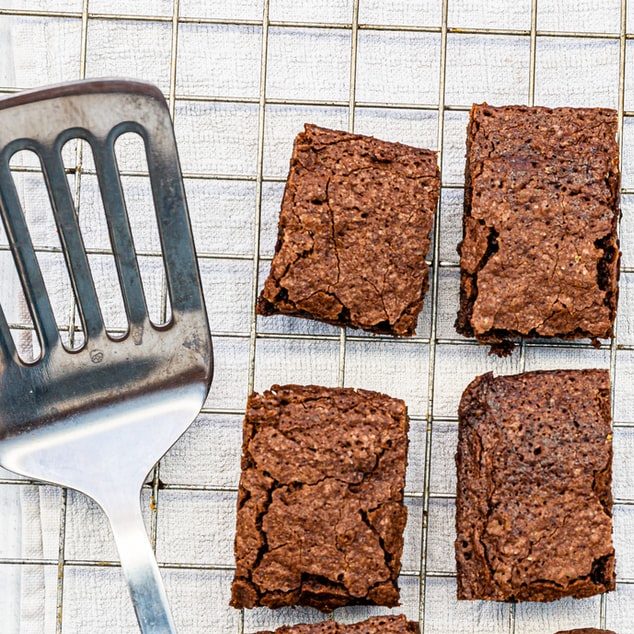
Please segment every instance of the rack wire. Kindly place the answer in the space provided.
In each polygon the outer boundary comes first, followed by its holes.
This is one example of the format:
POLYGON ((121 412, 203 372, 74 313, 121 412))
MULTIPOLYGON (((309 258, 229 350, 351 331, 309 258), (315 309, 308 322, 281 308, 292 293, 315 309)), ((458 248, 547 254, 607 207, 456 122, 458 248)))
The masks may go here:
MULTIPOLYGON (((538 29, 538 0, 530 0, 530 29, 461 28, 448 26, 449 4, 460 0, 438 0, 441 6, 440 25, 380 24, 359 23, 360 0, 351 0, 350 22, 306 22, 272 20, 268 17, 271 0, 262 0, 262 19, 198 18, 181 15, 180 0, 173 0, 171 15, 139 15, 91 12, 89 0, 82 0, 81 11, 34 10, 15 8, 0 8, 0 17, 72 18, 81 21, 81 30, 78 78, 86 77, 89 23, 95 20, 129 21, 142 24, 156 22, 170 25, 171 33, 167 97, 172 117, 177 118, 177 105, 180 101, 209 103, 248 104, 257 106, 257 153, 255 173, 184 172, 187 180, 254 182, 255 209, 252 255, 198 250, 199 261, 223 259, 250 262, 252 275, 250 320, 248 332, 213 330, 212 337, 242 340, 248 347, 248 392, 255 387, 257 343, 269 339, 304 341, 329 341, 338 344, 337 384, 345 385, 347 350, 349 343, 369 341, 368 337, 341 329, 338 334, 302 332, 284 333, 259 330, 255 312, 255 303, 261 283, 261 264, 270 260, 260 249, 264 184, 283 182, 284 178, 267 176, 264 168, 266 107, 277 105, 347 108, 347 129, 355 131, 355 114, 359 108, 429 111, 437 113, 436 139, 440 166, 443 162, 446 112, 468 112, 470 104, 451 104, 446 101, 447 51, 448 35, 516 36, 529 39, 529 69, 527 103, 531 105, 535 102, 537 44, 540 37, 616 41, 619 45, 618 109, 619 136, 622 141, 624 120, 634 116, 634 111, 625 111, 626 44, 634 35, 627 33, 627 0, 620 0, 619 32, 551 31, 538 29), (261 42, 258 95, 253 97, 178 94, 176 81, 180 26, 188 24, 219 26, 249 26, 261 29, 261 42), (269 32, 270 28, 332 29, 350 34, 349 88, 347 100, 273 98, 267 95, 267 74, 269 58, 269 32), (438 97, 435 103, 370 102, 357 99, 358 49, 359 33, 364 31, 437 34, 440 39, 438 97)), ((423 504, 420 534, 420 559, 416 568, 402 570, 403 578, 417 578, 419 586, 418 606, 404 606, 416 612, 422 632, 426 631, 426 594, 429 580, 455 577, 454 573, 434 569, 428 562, 428 547, 433 528, 430 523, 430 503, 436 500, 453 500, 454 495, 432 489, 434 429, 438 424, 454 425, 458 419, 453 416, 439 416, 434 410, 434 396, 437 391, 436 363, 438 346, 474 346, 476 342, 457 337, 440 337, 438 328, 440 271, 444 269, 457 270, 458 262, 441 259, 440 224, 437 220, 434 230, 433 252, 429 258, 431 286, 426 301, 431 304, 431 324, 428 336, 416 336, 399 343, 421 347, 428 358, 427 376, 420 379, 427 383, 427 397, 424 411, 411 417, 414 424, 424 426, 424 470, 422 491, 407 491, 406 498, 423 504)), ((68 493, 64 489, 61 495, 58 549, 56 558, 0 558, 0 575, 3 566, 36 564, 57 569, 56 634, 64 632, 64 583, 66 571, 72 567, 117 567, 119 562, 72 559, 66 556, 68 493)), ((238 486, 162 482, 159 462, 146 486, 151 496, 150 538, 156 548, 162 491, 204 491, 233 494, 238 486)), ((540 346, 569 350, 591 348, 590 343, 561 341, 528 341, 522 343, 518 354, 520 370, 525 368, 527 351, 540 346)), ((232 566, 181 561, 159 561, 160 567, 167 570, 232 571, 232 566)), ((634 351, 634 344, 618 343, 618 321, 613 339, 600 347, 609 355, 613 392, 619 351, 634 351)), ((74 174, 76 208, 81 213, 82 177, 94 173, 85 164, 79 143, 74 167, 68 172, 74 174)), ((609 621, 608 603, 602 595, 595 624, 604 628, 609 621)), ((213 406, 203 408, 203 414, 241 415, 242 409, 213 406)), ((71 343, 78 324, 71 297, 68 324, 60 329, 68 331, 71 343)), ((2 477, 0 486, 32 485, 38 487, 41 483, 20 478, 2 477)), ((516 632, 516 610, 513 604, 508 611, 507 633, 516 632)), ((634 577, 618 576, 616 589, 634 585, 634 577)), ((13 330, 30 332, 32 324, 18 322, 10 324, 13 330)), ((161 305, 164 316, 167 310, 167 287, 162 281, 161 305)), ((615 498, 615 506, 634 507, 633 498, 615 498)), ((615 429, 634 429, 634 420, 614 422, 615 429)), ((461 189, 464 185, 442 179, 443 190, 461 189)), ((37 249, 39 253, 58 253, 60 248, 48 244, 37 249)), ((90 248, 87 252, 97 255, 111 255, 109 248, 90 248)), ((0 94, 20 91, 21 86, 0 86, 0 94)), ((246 631, 243 611, 237 627, 239 633, 246 631)), ((141 171, 122 171, 122 176, 142 176, 141 171)), ((36 168, 18 167, 14 171, 35 172, 36 168)), ((622 195, 634 194, 634 189, 621 188, 622 195)), ((622 267, 623 273, 634 273, 634 267, 622 267)), ((140 251, 139 255, 156 256, 161 254, 140 251)), ((7 251, 8 247, 0 245, 0 252, 7 251)))

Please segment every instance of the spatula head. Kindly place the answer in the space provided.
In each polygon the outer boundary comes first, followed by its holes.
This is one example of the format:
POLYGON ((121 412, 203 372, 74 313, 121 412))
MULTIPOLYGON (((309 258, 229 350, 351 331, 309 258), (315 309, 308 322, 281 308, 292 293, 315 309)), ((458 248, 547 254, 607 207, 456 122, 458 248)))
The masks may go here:
POLYGON ((171 118, 162 92, 148 84, 119 79, 76 82, 18 94, 0 101, 0 211, 42 352, 38 361, 28 365, 18 358, 4 313, 0 310, 0 465, 27 476, 73 487, 99 499, 103 477, 132 479, 139 485, 157 460, 189 426, 204 403, 212 378, 212 348, 171 118), (69 351, 63 346, 9 166, 11 155, 27 148, 39 156, 85 336, 82 349, 69 351), (91 146, 129 327, 126 337, 114 339, 106 333, 60 151, 69 139, 79 137, 91 146), (171 308, 170 323, 159 327, 150 323, 114 150, 115 140, 125 132, 137 132, 144 141, 171 308))

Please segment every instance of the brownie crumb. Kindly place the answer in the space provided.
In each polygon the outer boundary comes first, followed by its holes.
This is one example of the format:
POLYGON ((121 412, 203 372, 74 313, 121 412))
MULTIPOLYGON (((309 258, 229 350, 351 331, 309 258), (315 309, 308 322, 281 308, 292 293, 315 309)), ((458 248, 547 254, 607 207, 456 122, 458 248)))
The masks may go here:
POLYGON ((397 616, 384 616, 374 617, 356 624, 346 625, 330 621, 317 624, 303 624, 278 628, 274 632, 268 631, 260 632, 256 634, 420 634, 420 629, 418 623, 407 620, 404 615, 397 616))
POLYGON ((238 498, 235 578, 233 583, 231 605, 240 608, 306 605, 327 612, 344 605, 371 604, 393 607, 399 604, 398 581, 407 511, 403 501, 408 441, 408 417, 405 402, 374 392, 345 388, 288 385, 274 387, 262 394, 253 393, 249 399, 244 424, 242 467, 238 498))
POLYGON ((457 538, 455 544, 458 578, 458 598, 506 601, 549 601, 568 596, 581 598, 615 589, 615 560, 612 539, 612 444, 609 371, 605 370, 559 370, 530 372, 518 375, 494 377, 491 373, 476 378, 465 390, 459 408, 459 436, 456 460, 458 475, 456 510, 457 538))
POLYGON ((619 150, 616 142, 617 116, 615 110, 595 108, 494 107, 485 104, 472 106, 467 137, 463 239, 459 247, 461 270, 460 308, 456 324, 457 332, 494 346, 494 354, 509 354, 514 341, 522 338, 547 337, 600 339, 612 336, 617 305, 619 252, 617 229, 619 214, 619 150))
POLYGON ((307 124, 295 141, 279 220, 278 237, 270 272, 257 303, 257 312, 261 315, 286 314, 398 336, 413 335, 428 285, 428 267, 425 260, 430 244, 430 236, 440 189, 436 152, 340 131, 330 130, 307 124))

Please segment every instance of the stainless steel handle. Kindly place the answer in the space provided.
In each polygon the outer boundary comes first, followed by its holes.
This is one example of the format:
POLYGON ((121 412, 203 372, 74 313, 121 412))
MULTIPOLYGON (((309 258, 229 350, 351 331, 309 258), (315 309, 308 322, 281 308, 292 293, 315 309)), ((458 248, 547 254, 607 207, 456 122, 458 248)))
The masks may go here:
POLYGON ((109 518, 120 557, 123 571, 126 579, 140 629, 143 634, 176 634, 176 630, 170 611, 162 579, 145 527, 137 495, 118 500, 104 509, 109 518))

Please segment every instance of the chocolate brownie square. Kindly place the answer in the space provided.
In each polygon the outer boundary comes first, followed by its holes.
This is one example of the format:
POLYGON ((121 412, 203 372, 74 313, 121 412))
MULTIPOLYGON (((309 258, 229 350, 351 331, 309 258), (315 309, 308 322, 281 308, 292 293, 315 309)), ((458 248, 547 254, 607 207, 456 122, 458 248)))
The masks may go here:
POLYGON ((393 335, 413 335, 428 285, 427 255, 440 186, 436 152, 381 140, 370 137, 306 125, 295 141, 279 221, 278 239, 269 275, 258 301, 257 310, 260 315, 286 314, 393 335))
POLYGON ((592 628, 579 628, 581 629, 576 629, 556 632, 556 634, 617 634, 611 630, 607 630, 592 628))
POLYGON ((378 393, 356 389, 290 385, 275 386, 261 394, 253 393, 249 399, 244 424, 242 467, 238 498, 237 531, 235 542, 236 571, 233 583, 231 605, 238 608, 265 606, 273 608, 294 605, 312 606, 326 612, 343 605, 372 604, 393 607, 400 601, 397 579, 400 570, 407 511, 403 501, 408 442, 408 417, 405 402, 378 393))
POLYGON ((341 624, 331 621, 315 624, 304 624, 278 628, 275 632, 265 631, 257 634, 420 634, 420 629, 418 623, 407 620, 405 616, 384 616, 374 617, 359 623, 348 625, 341 624))
POLYGON ((497 353, 512 351, 514 340, 521 337, 593 338, 609 338, 612 334, 617 304, 619 251, 616 231, 619 214, 619 152, 615 137, 617 130, 617 114, 614 110, 595 108, 492 107, 485 104, 472 106, 468 129, 463 238, 459 247, 461 271, 461 296, 456 328, 459 333, 493 345, 497 353))
POLYGON ((615 589, 615 560, 612 539, 612 499, 611 492, 612 446, 609 372, 602 370, 531 371, 520 375, 495 377, 490 373, 477 378, 465 389, 459 408, 459 436, 456 460, 458 477, 456 511, 457 538, 455 543, 458 578, 458 598, 506 601, 549 601, 568 596, 582 598, 615 589))

